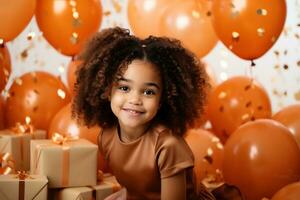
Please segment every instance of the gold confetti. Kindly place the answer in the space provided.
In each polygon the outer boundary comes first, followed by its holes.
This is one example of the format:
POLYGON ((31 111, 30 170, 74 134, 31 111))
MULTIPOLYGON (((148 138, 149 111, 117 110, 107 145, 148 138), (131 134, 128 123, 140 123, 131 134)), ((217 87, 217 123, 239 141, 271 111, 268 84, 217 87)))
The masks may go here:
POLYGON ((281 55, 280 54, 280 52, 276 50, 275 49, 274 54, 277 56, 281 55))
POLYGON ((4 89, 2 93, 3 97, 5 98, 9 98, 10 96, 9 91, 5 89, 4 89))
POLYGON ((15 79, 16 84, 20 85, 21 87, 22 83, 22 79, 18 78, 15 79))
POLYGON ((265 9, 258 9, 257 12, 258 15, 266 16, 267 14, 267 10, 265 9))
POLYGON ((62 89, 58 89, 57 92, 58 96, 62 98, 63 99, 65 99, 66 95, 66 94, 62 89))
POLYGON ((79 18, 73 18, 73 19, 72 23, 73 27, 79 27, 82 23, 81 24, 81 19, 79 18))
POLYGON ((206 155, 204 158, 204 160, 208 162, 210 164, 214 163, 213 162, 213 160, 211 156, 206 155))
POLYGON ((217 144, 217 148, 222 150, 224 147, 222 143, 218 142, 217 144))
POLYGON ((213 151, 212 148, 209 147, 207 150, 207 154, 208 156, 212 156, 213 155, 213 151))
POLYGON ((219 99, 224 99, 227 95, 227 93, 223 91, 221 92, 220 93, 218 96, 219 99))
POLYGON ((224 111, 224 107, 222 106, 220 106, 219 111, 222 112, 224 111))
POLYGON ((276 40, 276 37, 274 35, 271 39, 271 41, 273 44, 276 40))
POLYGON ((234 48, 232 47, 234 46, 230 45, 227 47, 231 50, 234 48))
POLYGON ((20 55, 22 59, 26 59, 28 56, 28 50, 26 49, 24 50, 23 51, 20 55))
POLYGON ((4 41, 1 37, 0 39, 0 44, 1 46, 4 45, 4 41))
POLYGON ((206 16, 210 17, 212 14, 212 12, 211 11, 207 11, 206 16))
POLYGON ((239 33, 234 31, 233 33, 232 31, 232 38, 235 42, 236 41, 239 39, 239 33))
POLYGON ((298 101, 300 101, 300 90, 294 94, 294 98, 298 101))
POLYGON ((297 62, 297 66, 300 67, 300 60, 298 61, 297 62))
POLYGON ((72 13, 72 15, 74 19, 78 19, 79 17, 79 13, 76 11, 72 13))
POLYGON ((288 51, 289 50, 285 50, 284 53, 284 55, 287 55, 288 51))
POLYGON ((35 32, 30 32, 29 34, 28 32, 27 39, 27 40, 31 40, 36 36, 35 32))
POLYGON ((265 32, 264 28, 258 28, 257 31, 258 36, 263 37, 265 33, 265 32))
POLYGON ((280 69, 279 63, 278 65, 277 63, 274 67, 274 69, 278 70, 279 69, 280 69))
POLYGON ((294 35, 296 39, 300 39, 300 38, 299 34, 295 33, 295 35, 294 35))
POLYGON ((76 1, 74 0, 70 0, 69 3, 72 7, 75 7, 76 5, 76 1))
POLYGON ((112 0, 113 6, 116 12, 119 13, 121 12, 122 8, 121 4, 118 2, 116 1, 118 0, 112 0))
POLYGON ((251 83, 250 85, 246 85, 244 89, 246 91, 250 89, 251 87, 251 83))
POLYGON ((220 139, 217 137, 213 137, 212 140, 212 142, 216 143, 220 142, 220 139))
POLYGON ((5 68, 3 68, 4 75, 7 77, 10 75, 8 70, 5 68))
POLYGON ((247 108, 251 106, 252 102, 250 101, 248 102, 247 102, 245 106, 247 107, 247 108))
POLYGON ((78 34, 75 32, 73 32, 71 38, 70 39, 71 43, 75 45, 76 44, 78 43, 78 34))
POLYGON ((288 70, 288 68, 289 68, 287 64, 284 64, 283 68, 286 70, 288 70))
POLYGON ((104 17, 105 16, 107 16, 111 15, 111 11, 107 11, 103 12, 104 17))
POLYGON ((249 119, 249 117, 250 117, 248 113, 244 114, 241 118, 244 122, 246 120, 249 119))
POLYGON ((25 119, 25 121, 27 125, 31 123, 31 118, 28 116, 26 116, 25 119))
POLYGON ((201 18, 200 17, 200 13, 198 11, 194 10, 192 12, 192 16, 197 19, 201 18))
POLYGON ((61 64, 58 68, 58 70, 60 73, 64 73, 65 69, 66 68, 62 65, 61 64))

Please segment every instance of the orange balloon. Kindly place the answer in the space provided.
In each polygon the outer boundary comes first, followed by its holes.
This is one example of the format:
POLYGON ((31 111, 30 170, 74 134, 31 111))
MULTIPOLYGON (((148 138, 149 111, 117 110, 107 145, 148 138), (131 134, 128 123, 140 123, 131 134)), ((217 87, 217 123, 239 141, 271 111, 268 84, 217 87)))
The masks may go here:
POLYGON ((66 88, 61 80, 50 74, 45 72, 31 72, 23 75, 14 82, 9 90, 9 96, 6 100, 5 117, 8 127, 14 126, 16 122, 25 123, 26 117, 30 117, 31 124, 35 127, 39 129, 47 130, 49 126, 51 120, 58 111, 65 105, 70 102, 70 96, 66 88))
POLYGON ((73 60, 69 63, 67 71, 67 81, 69 90, 71 95, 74 96, 74 85, 76 82, 76 71, 81 63, 81 61, 77 60, 73 60))
POLYGON ((224 149, 224 159, 223 172, 225 181, 230 184, 237 186, 248 200, 260 200, 264 197, 270 198, 274 193, 287 184, 300 180, 300 150, 289 130, 280 123, 270 119, 260 119, 253 122, 248 122, 237 129, 228 140, 224 149))
MULTIPOLYGON (((97 126, 96 126, 89 128, 88 127, 83 125, 79 125, 76 120, 72 118, 71 107, 71 103, 69 103, 56 113, 51 122, 48 131, 48 138, 51 138, 54 133, 58 133, 63 135, 66 136, 78 136, 82 138, 86 139, 97 145, 98 143, 98 136, 101 130, 101 128, 97 126)), ((107 166, 105 162, 104 161, 104 157, 100 154, 98 158, 98 169, 102 170, 103 171, 107 171, 107 166)))
POLYGON ((175 4, 167 8, 162 16, 160 26, 160 31, 161 35, 179 39, 185 47, 195 53, 198 57, 202 57, 209 53, 213 49, 216 44, 218 39, 214 31, 210 16, 206 14, 210 12, 210 1, 199 0, 197 1, 186 1, 175 4))
POLYGON ((8 80, 9 76, 11 72, 11 65, 10 54, 6 45, 0 45, 0 91, 2 91, 5 87, 8 80))
POLYGON ((184 0, 129 0, 128 3, 127 11, 128 15, 128 21, 131 28, 135 35, 141 38, 145 38, 151 35, 159 36, 159 24, 161 20, 161 17, 166 8, 170 6, 171 4, 178 3, 182 2, 184 0))
POLYGON ((36 0, 16 0, 10 1, 4 0, 0 0, 0 17, 1 21, 0 32, 0 39, 2 39, 7 42, 13 39, 18 36, 27 25, 30 21, 34 13, 36 5, 36 0))
POLYGON ((259 83, 254 80, 250 78, 241 76, 237 76, 229 79, 218 85, 212 92, 208 99, 207 112, 208 117, 212 125, 212 127, 217 136, 225 143, 230 134, 236 130, 239 126, 251 120, 262 118, 271 118, 271 104, 267 93, 264 89, 259 83))
POLYGON ((0 98, 0 129, 4 129, 5 125, 4 110, 5 112, 5 102, 3 97, 1 95, 0 98))
POLYGON ((100 0, 69 1, 53 0, 38 0, 37 2, 36 17, 37 23, 45 38, 54 48, 64 55, 73 56, 79 53, 87 39, 93 34, 98 31, 101 23, 102 17, 102 8, 100 0))
POLYGON ((275 116, 271 117, 275 120, 280 122, 288 128, 291 132, 295 138, 300 148, 300 108, 300 104, 295 104, 286 107, 282 109, 273 115, 275 116))
POLYGON ((273 45, 281 33, 285 22, 286 14, 286 4, 285 0, 273 0, 271 4, 269 0, 213 0, 212 5, 213 23, 215 31, 219 38, 225 45, 229 49, 235 54, 241 58, 251 60, 258 58, 267 52, 273 45))
POLYGON ((223 155, 223 146, 218 138, 212 133, 203 129, 189 129, 185 135, 184 138, 191 149, 194 155, 195 161, 194 170, 196 177, 197 183, 201 183, 201 181, 205 178, 213 176, 214 177, 220 176, 221 171, 222 173, 223 155))
POLYGON ((299 200, 300 194, 300 182, 294 182, 296 183, 289 184, 285 186, 275 193, 271 200, 299 200))

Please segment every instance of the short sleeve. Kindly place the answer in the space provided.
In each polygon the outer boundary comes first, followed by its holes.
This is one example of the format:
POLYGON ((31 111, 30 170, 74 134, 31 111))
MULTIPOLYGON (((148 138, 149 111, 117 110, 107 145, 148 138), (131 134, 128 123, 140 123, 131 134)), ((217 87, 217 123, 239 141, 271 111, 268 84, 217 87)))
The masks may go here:
POLYGON ((166 178, 174 175, 185 169, 192 167, 193 167, 194 163, 194 159, 193 154, 189 147, 186 143, 183 138, 176 136, 173 135, 169 133, 162 133, 164 134, 160 134, 157 144, 157 160, 161 178, 166 178))

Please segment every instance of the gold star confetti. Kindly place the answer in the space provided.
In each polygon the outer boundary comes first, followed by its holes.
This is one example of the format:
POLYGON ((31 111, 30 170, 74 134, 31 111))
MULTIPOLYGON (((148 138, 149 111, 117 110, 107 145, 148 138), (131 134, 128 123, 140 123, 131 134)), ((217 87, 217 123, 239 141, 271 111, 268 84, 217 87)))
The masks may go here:
POLYGON ((232 31, 232 38, 234 41, 238 41, 239 37, 240 36, 238 32, 234 31, 233 33, 232 31))
POLYGON ((66 95, 67 94, 63 91, 65 90, 59 89, 57 91, 58 96, 62 98, 63 99, 65 99, 66 95))
POLYGON ((265 33, 265 29, 263 28, 258 28, 257 31, 258 36, 263 37, 265 33))
POLYGON ((258 9, 257 12, 258 15, 266 16, 267 14, 267 10, 265 9, 258 9))
POLYGON ((73 32, 70 38, 70 42, 75 45, 76 44, 78 43, 78 34, 75 32, 73 32))

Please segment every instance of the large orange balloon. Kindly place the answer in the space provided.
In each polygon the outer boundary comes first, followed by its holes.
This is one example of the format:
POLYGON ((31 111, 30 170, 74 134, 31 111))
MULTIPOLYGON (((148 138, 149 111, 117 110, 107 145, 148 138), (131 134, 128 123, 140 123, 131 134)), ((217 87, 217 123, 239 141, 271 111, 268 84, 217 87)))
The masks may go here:
POLYGON ((289 184, 285 186, 275 193, 271 200, 299 200, 300 194, 300 182, 294 182, 296 183, 289 184))
POLYGON ((210 121, 213 129, 217 136, 220 137, 223 142, 225 142, 232 132, 233 132, 241 125, 251 120, 262 118, 271 118, 271 104, 268 95, 264 89, 259 83, 254 80, 250 78, 241 76, 237 76, 229 79, 220 84, 214 89, 209 97, 207 108, 207 114, 210 121))
POLYGON ((159 24, 162 18, 161 17, 166 8, 173 4, 178 2, 179 3, 184 0, 129 0, 128 3, 128 11, 127 9, 128 17, 128 21, 132 30, 136 36, 143 38, 145 38, 151 35, 159 36, 159 24))
POLYGON ((10 55, 7 47, 5 46, 7 45, 0 45, 0 92, 4 89, 8 80, 9 76, 11 72, 11 64, 10 55))
POLYGON ((67 89, 64 85, 61 80, 50 74, 45 72, 30 72, 32 73, 27 73, 16 79, 9 90, 9 96, 6 100, 5 116, 7 123, 8 127, 14 126, 16 122, 25 123, 26 117, 30 117, 31 123, 37 128, 47 130, 49 126, 51 120, 58 111, 65 105, 70 102, 70 96, 67 89))
POLYGON ((295 138, 300 148, 300 104, 295 104, 286 107, 274 114, 273 119, 280 122, 288 128, 291 132, 295 138))
POLYGON ((16 0, 10 1, 4 0, 0 0, 0 17, 1 21, 0 30, 0 39, 2 39, 7 42, 13 39, 18 36, 27 25, 30 21, 34 13, 36 5, 36 0, 16 0))
POLYGON ((270 198, 274 193, 287 184, 300 180, 300 150, 296 142, 288 129, 280 123, 270 119, 260 119, 253 122, 248 122, 237 129, 228 140, 224 149, 224 163, 223 168, 224 178, 226 182, 237 186, 245 196, 247 200, 260 200, 264 197, 270 198))
POLYGON ((202 179, 209 177, 213 177, 217 178, 222 171, 223 157, 223 145, 221 144, 219 139, 210 132, 203 129, 189 129, 185 135, 184 138, 191 149, 194 155, 195 161, 194 170, 196 177, 197 183, 201 183, 202 179))
POLYGON ((79 52, 86 41, 89 37, 99 29, 101 23, 102 17, 102 11, 101 2, 98 0, 67 1, 58 0, 38 0, 37 2, 36 17, 37 23, 44 36, 49 43, 57 50, 63 54, 70 56, 74 56, 79 52))
POLYGON ((286 15, 286 4, 285 0, 273 0, 271 4, 269 0, 214 0, 212 3, 212 12, 215 31, 219 38, 225 45, 228 48, 239 57, 244 59, 251 60, 258 58, 267 52, 272 46, 278 38, 284 26, 286 15))
MULTIPOLYGON (((48 132, 48 138, 51 138, 54 133, 58 133, 65 136, 78 136, 81 138, 87 139, 88 140, 95 144, 98 144, 98 136, 101 130, 101 128, 97 126, 96 126, 89 128, 88 127, 83 125, 79 125, 76 120, 72 118, 71 107, 71 103, 69 103, 58 112, 56 114, 53 118, 50 124, 48 132)), ((107 166, 102 155, 100 155, 99 158, 98 165, 98 169, 102 170, 103 171, 107 171, 107 166)))
POLYGON ((79 60, 73 60, 69 63, 67 71, 67 81, 69 90, 71 95, 74 96, 74 86, 76 82, 76 71, 81 63, 81 61, 79 60))
POLYGON ((202 57, 209 53, 217 43, 217 37, 214 31, 211 20, 210 16, 208 14, 210 11, 210 1, 200 0, 196 1, 187 1, 181 2, 177 4, 173 4, 165 10, 162 16, 160 26, 160 34, 166 36, 176 38, 182 41, 183 45, 190 50, 195 53, 198 57, 202 57))

